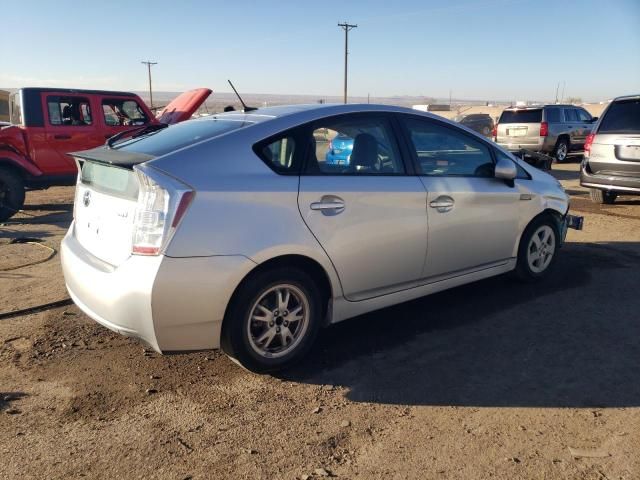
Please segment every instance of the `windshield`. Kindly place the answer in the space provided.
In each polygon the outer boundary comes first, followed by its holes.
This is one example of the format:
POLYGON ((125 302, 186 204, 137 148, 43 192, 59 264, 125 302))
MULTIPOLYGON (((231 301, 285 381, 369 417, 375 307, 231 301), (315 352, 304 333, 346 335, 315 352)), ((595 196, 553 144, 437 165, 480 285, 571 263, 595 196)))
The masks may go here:
POLYGON ((598 129, 598 133, 617 134, 625 134, 629 133, 636 134, 640 134, 640 99, 631 99, 612 103, 604 116, 598 129))
POLYGON ((145 154, 157 157, 211 138, 216 137, 251 124, 251 122, 212 118, 182 122, 137 138, 131 139, 115 145, 115 149, 119 150, 145 154))
POLYGON ((499 121, 500 124, 507 123, 538 123, 542 121, 542 109, 527 109, 525 110, 507 110, 503 111, 499 121))

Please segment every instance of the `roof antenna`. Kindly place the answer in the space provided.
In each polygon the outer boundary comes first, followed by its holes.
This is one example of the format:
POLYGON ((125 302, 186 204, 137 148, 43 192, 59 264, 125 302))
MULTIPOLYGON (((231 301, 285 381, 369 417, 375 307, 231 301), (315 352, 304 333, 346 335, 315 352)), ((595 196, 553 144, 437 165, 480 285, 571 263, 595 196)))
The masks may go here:
POLYGON ((257 108, 255 107, 250 107, 246 105, 239 94, 230 80, 228 80, 228 82, 236 95, 240 101, 243 107, 243 111, 246 112, 257 110, 257 108))

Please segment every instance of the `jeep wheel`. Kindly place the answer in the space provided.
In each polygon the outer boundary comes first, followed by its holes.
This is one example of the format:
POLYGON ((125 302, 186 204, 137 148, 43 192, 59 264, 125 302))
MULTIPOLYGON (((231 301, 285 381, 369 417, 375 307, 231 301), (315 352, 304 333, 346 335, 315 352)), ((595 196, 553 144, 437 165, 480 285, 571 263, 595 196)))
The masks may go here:
POLYGON ((565 161, 568 155, 569 149, 569 142, 566 138, 562 138, 558 140, 558 141, 554 150, 554 156, 557 162, 561 163, 565 161))
POLYGON ((8 169, 0 167, 0 221, 4 221, 10 218, 22 208, 25 198, 25 191, 23 182, 19 175, 8 169))
POLYGON ((617 193, 613 192, 608 192, 598 189, 591 188, 590 191, 590 197, 593 203, 602 204, 613 204, 617 197, 617 193))

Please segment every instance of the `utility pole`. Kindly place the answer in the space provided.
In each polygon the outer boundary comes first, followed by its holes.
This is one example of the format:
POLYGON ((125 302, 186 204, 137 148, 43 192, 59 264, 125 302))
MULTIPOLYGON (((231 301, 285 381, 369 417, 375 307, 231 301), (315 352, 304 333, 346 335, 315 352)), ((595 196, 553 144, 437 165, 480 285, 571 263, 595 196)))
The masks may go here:
POLYGON ((558 82, 557 85, 555 99, 555 103, 558 104, 558 96, 560 84, 560 82, 558 82))
POLYGON ((348 24, 346 21, 343 23, 337 25, 344 30, 345 34, 345 40, 344 63, 344 103, 347 104, 347 89, 348 55, 348 32, 354 28, 357 28, 357 25, 353 24, 348 24))
POLYGON ((141 63, 147 65, 148 73, 149 90, 150 100, 150 108, 153 109, 152 85, 151 76, 151 66, 155 65, 159 62, 143 61, 141 61, 141 63))
POLYGON ((564 98, 566 83, 566 81, 563 81, 563 85, 562 89, 561 100, 560 100, 562 104, 564 102, 564 98))

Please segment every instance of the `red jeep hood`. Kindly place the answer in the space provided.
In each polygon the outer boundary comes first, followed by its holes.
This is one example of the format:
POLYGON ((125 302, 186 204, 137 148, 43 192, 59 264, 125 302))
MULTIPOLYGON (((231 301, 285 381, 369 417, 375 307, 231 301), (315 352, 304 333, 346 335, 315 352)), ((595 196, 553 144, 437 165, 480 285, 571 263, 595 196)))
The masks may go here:
POLYGON ((204 102, 212 92, 212 89, 200 88, 184 92, 168 104, 160 113, 157 117, 157 120, 162 123, 173 124, 189 119, 193 114, 204 102))

